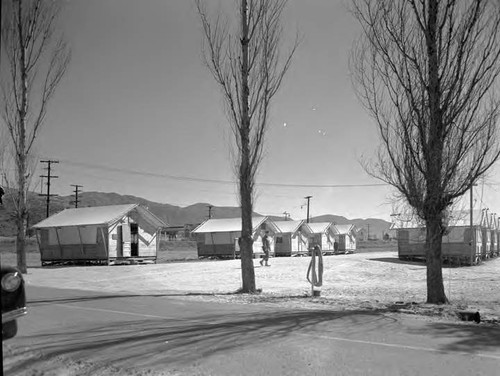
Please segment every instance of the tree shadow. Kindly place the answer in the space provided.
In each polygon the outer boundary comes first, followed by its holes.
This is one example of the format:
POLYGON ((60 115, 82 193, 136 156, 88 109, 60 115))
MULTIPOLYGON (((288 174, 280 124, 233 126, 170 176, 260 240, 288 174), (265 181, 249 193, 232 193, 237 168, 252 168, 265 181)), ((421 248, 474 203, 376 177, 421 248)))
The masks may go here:
POLYGON ((372 258, 368 259, 371 261, 375 261, 391 263, 402 264, 420 266, 425 266, 425 262, 416 260, 402 260, 398 258, 392 257, 384 257, 380 258, 372 258))
POLYGON ((431 335, 436 338, 441 339, 449 339, 448 343, 441 345, 440 350, 448 352, 452 351, 454 352, 477 353, 482 351, 495 350, 500 350, 500 327, 491 325, 465 324, 441 323, 430 323, 425 329, 411 330, 410 333, 419 334, 431 335))
MULTIPOLYGON (((425 259, 421 258, 411 259, 400 259, 396 257, 384 257, 380 258, 372 258, 368 260, 372 261, 376 261, 392 263, 398 264, 402 264, 426 267, 425 259)), ((464 263, 457 263, 456 261, 447 259, 442 259, 442 269, 451 268, 461 268, 466 267, 471 265, 464 263)))
POLYGON ((232 293, 219 293, 215 294, 209 293, 201 293, 190 292, 186 293, 176 293, 154 294, 127 294, 105 295, 99 295, 79 296, 68 298, 58 298, 36 299, 29 299, 27 304, 35 306, 40 305, 45 305, 55 303, 61 304, 64 303, 74 303, 90 301, 105 300, 113 299, 130 298, 143 298, 147 297, 152 298, 176 297, 189 296, 204 296, 227 295, 237 295, 237 292, 232 293))
POLYGON ((27 302, 28 306, 33 306, 46 305, 56 303, 60 304, 67 303, 74 303, 90 301, 108 300, 112 299, 131 298, 143 298, 150 297, 154 298, 171 297, 202 296, 223 296, 240 295, 240 292, 236 291, 235 292, 217 293, 189 292, 185 293, 177 292, 154 294, 130 294, 126 293, 120 294, 106 294, 100 293, 95 295, 91 293, 79 296, 46 298, 30 299, 27 302))
MULTIPOLYGON (((30 337, 30 351, 42 353, 46 359, 61 356, 70 356, 80 359, 89 359, 94 363, 104 362, 126 367, 167 365, 173 367, 189 365, 203 357, 248 346, 257 348, 276 339, 283 339, 293 332, 303 331, 316 325, 340 319, 347 320, 346 324, 359 329, 363 323, 371 319, 372 331, 389 324, 385 317, 376 312, 358 311, 340 312, 324 310, 297 310, 292 311, 253 312, 233 314, 210 314, 200 315, 195 318, 155 318, 144 320, 126 320, 104 324, 72 330, 63 329, 59 332, 42 334, 30 337)), ((11 369, 12 373, 27 366, 25 361, 14 365, 11 369)), ((30 363, 30 367, 37 366, 30 363)))

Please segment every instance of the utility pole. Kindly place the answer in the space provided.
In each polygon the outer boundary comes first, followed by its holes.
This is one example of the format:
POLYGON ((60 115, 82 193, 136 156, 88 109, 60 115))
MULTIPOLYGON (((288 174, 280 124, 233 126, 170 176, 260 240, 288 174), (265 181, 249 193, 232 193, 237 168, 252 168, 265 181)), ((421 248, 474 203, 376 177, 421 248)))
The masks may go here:
POLYGON ((370 240, 370 224, 367 224, 367 240, 370 240))
POLYGON ((58 196, 55 194, 50 194, 50 187, 51 179, 54 178, 58 178, 58 176, 51 175, 51 165, 59 163, 59 161, 53 160, 42 160, 39 162, 48 164, 47 165, 46 169, 47 171, 47 175, 41 175, 42 178, 46 178, 47 180, 47 193, 45 194, 40 194, 40 196, 46 196, 46 217, 49 217, 50 201, 50 197, 53 196, 58 196))
POLYGON ((306 196, 305 199, 307 199, 307 223, 309 223, 309 215, 310 203, 310 198, 311 200, 312 196, 306 196))
POLYGON ((475 259, 476 257, 475 252, 475 246, 476 248, 475 242, 476 234, 474 233, 473 218, 473 186, 476 186, 475 185, 472 181, 470 189, 470 224, 471 242, 470 240, 471 248, 471 266, 475 259))
POLYGON ((211 219, 211 214, 213 206, 211 205, 209 205, 207 206, 208 210, 208 219, 211 219))
POLYGON ((78 195, 81 191, 78 189, 84 187, 81 185, 73 184, 70 186, 75 187, 74 194, 75 192, 75 198, 74 202, 75 208, 78 208, 79 198, 78 200, 78 195))

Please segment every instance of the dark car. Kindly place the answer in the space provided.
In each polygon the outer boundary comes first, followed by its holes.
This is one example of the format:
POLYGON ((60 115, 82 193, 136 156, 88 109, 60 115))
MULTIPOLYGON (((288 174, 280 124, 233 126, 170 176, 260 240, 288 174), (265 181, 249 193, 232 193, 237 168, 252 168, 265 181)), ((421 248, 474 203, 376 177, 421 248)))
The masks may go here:
POLYGON ((2 340, 10 339, 17 334, 17 319, 23 316, 27 313, 24 280, 19 270, 14 267, 1 265, 1 299, 2 321, 2 340))

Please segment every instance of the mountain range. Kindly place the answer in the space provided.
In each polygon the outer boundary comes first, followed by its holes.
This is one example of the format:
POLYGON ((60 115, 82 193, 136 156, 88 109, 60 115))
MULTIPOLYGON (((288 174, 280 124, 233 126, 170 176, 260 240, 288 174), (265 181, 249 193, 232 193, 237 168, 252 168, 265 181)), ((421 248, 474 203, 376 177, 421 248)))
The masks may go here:
MULTIPOLYGON (((230 218, 239 217, 241 212, 239 207, 228 207, 214 206, 207 203, 197 203, 186 207, 182 207, 150 201, 143 198, 130 195, 122 195, 115 193, 93 192, 81 192, 78 198, 78 207, 113 205, 135 203, 144 206, 170 226, 182 226, 188 224, 194 225, 202 222, 208 218, 210 208, 211 218, 230 218)), ((375 236, 380 239, 390 227, 390 223, 384 220, 375 218, 363 219, 348 219, 342 216, 334 215, 323 215, 310 218, 310 222, 333 222, 337 224, 354 224, 357 228, 367 232, 371 237, 375 236)), ((15 236, 14 207, 11 191, 7 189, 3 199, 4 205, 0 207, 0 236, 15 236)), ((34 192, 29 192, 28 201, 30 206, 28 224, 33 225, 46 217, 46 198, 34 192)), ((55 196, 50 198, 50 216, 66 208, 74 207, 74 196, 55 196)), ((283 218, 270 216, 274 220, 283 220, 283 218)), ((254 213, 257 217, 260 213, 254 213)))

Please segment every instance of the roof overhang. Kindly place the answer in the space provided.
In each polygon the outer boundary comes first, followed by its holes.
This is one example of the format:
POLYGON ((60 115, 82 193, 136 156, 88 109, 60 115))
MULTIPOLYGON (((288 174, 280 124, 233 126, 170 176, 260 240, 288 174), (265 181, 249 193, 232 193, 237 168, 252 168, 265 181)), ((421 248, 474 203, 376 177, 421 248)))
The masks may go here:
MULTIPOLYGON (((242 225, 241 218, 225 218, 221 219, 209 219, 205 221, 195 228, 192 232, 196 234, 209 233, 241 232, 242 225)), ((252 232, 254 233, 258 231, 264 223, 268 227, 274 232, 279 232, 279 230, 272 220, 267 217, 252 217, 252 232)))
POLYGON ((76 209, 67 209, 52 216, 34 225, 33 228, 38 229, 74 227, 96 226, 99 227, 104 226, 108 227, 120 222, 124 216, 129 216, 139 223, 144 229, 151 233, 166 225, 162 220, 157 217, 147 209, 137 204, 129 204, 125 205, 112 205, 108 207, 92 207, 76 209))

